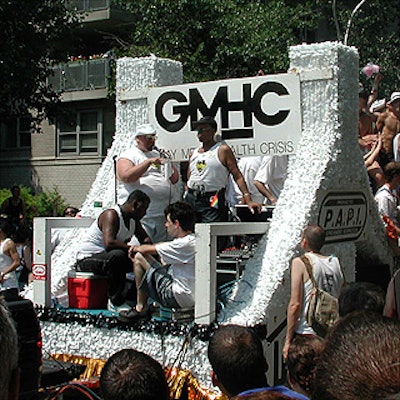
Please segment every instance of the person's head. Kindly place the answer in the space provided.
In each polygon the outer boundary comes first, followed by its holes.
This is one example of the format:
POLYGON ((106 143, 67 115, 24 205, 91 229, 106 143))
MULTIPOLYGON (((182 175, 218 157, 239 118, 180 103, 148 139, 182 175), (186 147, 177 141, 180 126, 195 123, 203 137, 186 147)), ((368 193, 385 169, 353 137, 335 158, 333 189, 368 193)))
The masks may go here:
POLYGON ((383 311, 385 303, 385 291, 379 286, 369 282, 354 282, 346 285, 342 290, 338 298, 339 304, 339 314, 341 318, 352 312, 357 311, 375 312, 383 315, 383 311))
POLYGON ((6 238, 10 238, 15 233, 15 229, 12 223, 7 219, 0 219, 0 235, 6 238))
POLYGON ((264 355, 262 344, 255 332, 248 328, 235 325, 225 325, 218 328, 210 340, 208 348, 208 358, 213 369, 212 376, 214 384, 219 386, 223 393, 232 397, 244 391, 256 388, 263 387, 267 385, 266 373, 268 365, 264 355))
POLYGON ((399 119, 400 115, 400 92, 393 92, 390 99, 387 103, 387 104, 389 111, 393 112, 399 119))
POLYGON ((0 300, 0 364, 2 367, 2 371, 0 375, 0 400, 13 400, 18 399, 19 381, 18 354, 18 336, 13 322, 3 300, 0 300))
POLYGON ((162 367, 156 360, 144 353, 131 349, 123 349, 110 357, 103 368, 100 379, 100 388, 103 400, 168 400, 169 391, 164 372, 162 367))
POLYGON ((293 340, 290 345, 286 362, 288 370, 288 380, 293 390, 309 396, 311 395, 313 388, 313 384, 316 367, 316 365, 323 349, 323 339, 318 336, 312 336, 298 335, 293 340))
POLYGON ((318 363, 315 376, 313 398, 320 400, 363 400, 384 399, 395 393, 400 394, 400 322, 374 313, 357 312, 349 314, 337 322, 330 332, 318 363))
POLYGON ((326 235, 324 230, 321 226, 314 224, 309 224, 304 228, 302 235, 302 247, 307 250, 318 252, 320 251, 324 244, 326 235))
POLYGON ((275 391, 269 390, 261 390, 263 391, 258 391, 243 395, 233 397, 232 400, 289 400, 293 397, 289 397, 281 393, 275 391))
POLYGON ((395 185, 395 186, 399 184, 400 182, 400 162, 398 162, 392 161, 385 165, 384 170, 385 180, 387 183, 391 183, 395 185))
POLYGON ((63 212, 63 216, 66 217, 76 217, 76 216, 79 211, 77 208, 73 207, 67 207, 63 212))
POLYGON ((147 211, 147 209, 150 203, 150 197, 141 190, 135 190, 131 192, 126 201, 121 207, 123 213, 127 213, 129 217, 134 219, 138 221, 143 218, 147 211))
POLYGON ((10 189, 11 193, 14 198, 18 198, 20 195, 20 187, 17 185, 13 185, 10 189))
POLYGON ((174 203, 170 204, 165 208, 164 212, 166 219, 166 223, 165 225, 169 236, 176 237, 176 230, 180 227, 183 231, 188 232, 194 232, 194 227, 196 216, 194 208, 188 202, 179 201, 174 203))
POLYGON ((217 130, 217 124, 214 118, 210 116, 205 116, 201 118, 201 119, 194 123, 196 129, 198 133, 198 138, 200 142, 206 142, 212 140, 214 140, 214 136, 217 130))
POLYGON ((155 144, 155 140, 157 139, 156 130, 151 124, 144 124, 139 126, 138 126, 136 131, 135 132, 134 136, 135 136, 138 148, 145 152, 150 151, 152 150, 155 144))

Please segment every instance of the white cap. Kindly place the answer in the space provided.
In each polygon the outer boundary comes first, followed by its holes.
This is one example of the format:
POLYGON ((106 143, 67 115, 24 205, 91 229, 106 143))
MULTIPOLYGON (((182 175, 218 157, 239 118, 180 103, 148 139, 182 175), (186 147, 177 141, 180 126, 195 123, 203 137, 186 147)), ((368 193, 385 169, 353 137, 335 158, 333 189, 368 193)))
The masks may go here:
POLYGON ((145 135, 155 135, 156 133, 156 131, 153 125, 149 124, 144 124, 139 126, 138 125, 137 129, 134 134, 134 137, 145 135))
POLYGON ((389 100, 387 104, 390 104, 395 101, 399 99, 400 99, 400 92, 393 92, 391 95, 390 102, 389 100))

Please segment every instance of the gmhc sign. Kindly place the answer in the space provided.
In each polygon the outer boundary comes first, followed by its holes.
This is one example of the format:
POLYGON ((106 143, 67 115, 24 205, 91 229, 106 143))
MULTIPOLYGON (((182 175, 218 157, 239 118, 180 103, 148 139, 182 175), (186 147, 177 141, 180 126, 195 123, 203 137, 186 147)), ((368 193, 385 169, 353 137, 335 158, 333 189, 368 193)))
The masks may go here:
POLYGON ((237 157, 257 155, 280 155, 293 153, 300 137, 301 129, 300 96, 300 83, 298 75, 292 74, 281 74, 277 75, 217 81, 156 88, 150 89, 148 100, 149 106, 149 121, 156 126, 159 136, 157 146, 169 152, 174 160, 183 160, 187 159, 191 150, 199 146, 194 127, 194 122, 204 115, 210 115, 216 118, 222 139, 229 143, 237 157))

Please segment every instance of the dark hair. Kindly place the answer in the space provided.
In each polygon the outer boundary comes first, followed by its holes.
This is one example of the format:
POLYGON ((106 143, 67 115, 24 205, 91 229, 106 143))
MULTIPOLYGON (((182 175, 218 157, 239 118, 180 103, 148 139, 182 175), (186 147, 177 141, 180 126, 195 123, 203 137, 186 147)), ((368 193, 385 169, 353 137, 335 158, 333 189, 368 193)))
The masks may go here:
POLYGON ((178 221, 183 230, 188 231, 194 232, 194 227, 195 223, 196 215, 195 211, 191 204, 182 201, 178 201, 167 206, 164 211, 165 217, 169 215, 172 222, 176 220, 178 221))
POLYGON ((310 225, 306 226, 303 232, 303 238, 305 238, 310 249, 314 251, 319 252, 323 246, 325 242, 325 240, 326 234, 324 230, 321 226, 314 224, 308 224, 310 225))
POLYGON ((348 314, 355 311, 361 311, 376 312, 382 315, 385 303, 385 291, 379 286, 369 282, 355 282, 347 285, 343 288, 338 298, 339 304, 339 315, 343 317, 348 314))
POLYGON ((396 175, 400 175, 400 162, 398 162, 392 161, 385 165, 384 170, 385 181, 390 183, 396 175))
POLYGON ((218 380, 232 397, 244 391, 256 388, 267 386, 266 372, 267 368, 267 363, 265 358, 261 341, 251 329, 236 325, 225 325, 218 328, 210 340, 208 348, 208 357, 213 370, 216 375, 218 380))
POLYGON ((0 229, 4 232, 7 237, 10 237, 14 235, 15 231, 14 225, 8 220, 3 218, 4 219, 0 219, 0 229))
POLYGON ((137 189, 130 193, 126 201, 127 203, 131 203, 135 201, 143 203, 150 203, 150 199, 149 196, 142 191, 137 189))
POLYGON ((66 216, 67 212, 68 214, 69 212, 74 214, 75 217, 76 215, 79 211, 79 209, 71 206, 70 206, 66 208, 65 209, 63 212, 63 216, 66 216))
POLYGON ((289 397, 281 393, 273 391, 274 390, 263 390, 259 391, 256 391, 251 393, 233 397, 232 400, 288 400, 293 399, 293 397, 289 397))
POLYGON ((100 388, 103 400, 164 400, 168 399, 169 391, 164 372, 162 367, 156 360, 144 353, 131 349, 123 349, 110 357, 103 368, 100 379, 100 388))
POLYGON ((309 395, 312 394, 314 377, 317 363, 323 349, 323 339, 318 336, 314 336, 296 335, 290 345, 286 362, 290 378, 295 382, 309 395))
POLYGON ((400 392, 400 322, 375 313, 355 312, 348 315, 337 322, 328 335, 327 341, 317 366, 314 385, 313 399, 324 400, 368 400, 383 399, 400 392))

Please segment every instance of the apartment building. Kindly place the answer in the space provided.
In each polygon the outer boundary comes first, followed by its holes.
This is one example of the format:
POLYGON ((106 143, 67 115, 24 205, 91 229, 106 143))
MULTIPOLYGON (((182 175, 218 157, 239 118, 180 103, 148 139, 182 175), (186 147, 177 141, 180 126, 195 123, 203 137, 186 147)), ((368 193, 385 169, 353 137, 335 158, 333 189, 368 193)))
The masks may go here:
POLYGON ((133 19, 130 15, 117 8, 111 0, 79 0, 69 2, 85 15, 81 28, 76 33, 78 39, 76 52, 68 63, 56 66, 53 75, 49 81, 56 89, 62 92, 62 103, 60 116, 57 120, 44 122, 41 133, 30 133, 29 121, 21 118, 10 124, 0 126, 0 187, 9 187, 14 184, 22 184, 37 189, 57 189, 70 205, 78 207, 83 203, 99 168, 111 144, 115 130, 115 98, 109 95, 109 78, 112 71, 112 59, 110 42, 107 38, 118 34, 119 30, 132 23, 133 19))

